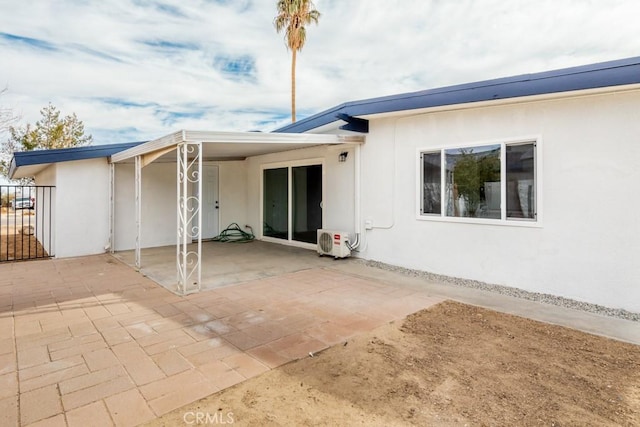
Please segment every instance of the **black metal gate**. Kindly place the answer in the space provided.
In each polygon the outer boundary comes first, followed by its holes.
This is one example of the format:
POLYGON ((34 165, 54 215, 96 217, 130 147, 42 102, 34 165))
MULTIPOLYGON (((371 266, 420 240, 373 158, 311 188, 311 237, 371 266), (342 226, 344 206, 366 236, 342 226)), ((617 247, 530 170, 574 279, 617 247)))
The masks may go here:
POLYGON ((53 242, 54 236, 52 212, 53 201, 55 186, 24 186, 0 185, 1 202, 0 215, 0 262, 47 258, 54 256, 53 249, 53 242))

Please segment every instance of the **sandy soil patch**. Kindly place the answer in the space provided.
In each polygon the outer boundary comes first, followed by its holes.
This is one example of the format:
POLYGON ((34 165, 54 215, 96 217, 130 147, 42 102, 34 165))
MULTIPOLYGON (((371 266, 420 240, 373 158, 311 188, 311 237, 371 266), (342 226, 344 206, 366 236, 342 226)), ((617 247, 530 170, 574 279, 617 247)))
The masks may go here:
POLYGON ((196 425, 197 416, 217 423, 254 426, 281 425, 542 425, 550 426, 579 425, 640 425, 640 347, 560 327, 458 303, 448 301, 408 317, 404 322, 388 325, 310 357, 286 365, 170 413, 150 423, 154 426, 196 425))

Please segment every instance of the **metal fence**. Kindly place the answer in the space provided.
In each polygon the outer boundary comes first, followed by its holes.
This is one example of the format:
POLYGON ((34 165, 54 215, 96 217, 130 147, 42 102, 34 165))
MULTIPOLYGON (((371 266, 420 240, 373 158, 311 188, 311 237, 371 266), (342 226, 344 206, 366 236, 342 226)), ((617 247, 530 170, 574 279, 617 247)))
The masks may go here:
POLYGON ((55 192, 55 186, 28 186, 0 185, 1 204, 0 213, 0 262, 47 258, 54 256, 53 250, 54 246, 53 221, 53 199, 55 192))

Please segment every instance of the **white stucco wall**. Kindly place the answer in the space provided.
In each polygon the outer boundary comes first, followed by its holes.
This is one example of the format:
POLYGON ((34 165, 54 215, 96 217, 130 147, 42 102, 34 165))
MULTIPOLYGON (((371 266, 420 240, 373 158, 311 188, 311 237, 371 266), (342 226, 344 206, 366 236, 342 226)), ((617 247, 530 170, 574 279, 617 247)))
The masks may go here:
POLYGON ((54 181, 56 186, 54 210, 55 257, 67 257, 103 253, 109 241, 109 167, 106 158, 59 163, 50 167, 36 178, 36 184, 41 185, 49 185, 54 181))
MULTIPOLYGON (((155 247, 176 244, 176 202, 176 163, 153 163, 142 168, 142 214, 141 247, 155 247)), ((135 248, 136 231, 135 220, 135 197, 134 164, 117 164, 116 171, 115 191, 116 195, 115 206, 115 250, 127 250, 135 248)))
MULTIPOLYGON (((176 163, 152 163, 142 169, 142 247, 154 247, 176 244, 177 207, 176 190, 176 163)), ((246 186, 247 178, 245 161, 231 161, 229 162, 205 162, 205 164, 218 166, 219 196, 219 229, 222 230, 232 222, 237 222, 242 228, 247 221, 246 216, 247 197, 246 186)), ((134 164, 117 164, 116 171, 115 250, 129 250, 135 248, 135 201, 134 164)))
POLYGON ((261 219, 262 203, 261 196, 262 174, 262 167, 269 166, 283 167, 301 162, 305 163, 310 160, 319 160, 323 165, 323 228, 346 231, 352 235, 355 231, 354 218, 354 146, 321 146, 253 157, 246 160, 248 176, 247 211, 249 225, 253 227, 256 235, 261 236, 261 219), (338 159, 339 154, 345 150, 349 153, 346 162, 340 163, 338 159))
POLYGON ((366 232, 365 250, 358 256, 405 267, 558 295, 611 307, 640 311, 640 264, 636 261, 640 248, 640 222, 637 217, 640 206, 640 198, 635 197, 634 185, 640 181, 640 108, 640 91, 423 114, 411 117, 371 120, 367 141, 362 151, 362 218, 371 221, 376 228, 366 232), (543 216, 539 227, 528 227, 417 220, 416 183, 420 176, 416 167, 417 149, 450 147, 491 141, 510 141, 524 136, 539 136, 541 141, 542 187, 539 191, 539 213, 543 216))
POLYGON ((35 178, 36 185, 41 186, 50 186, 50 188, 39 188, 36 192, 36 216, 38 224, 35 230, 36 237, 44 249, 50 255, 56 256, 56 235, 55 231, 56 219, 56 163, 39 172, 35 178))

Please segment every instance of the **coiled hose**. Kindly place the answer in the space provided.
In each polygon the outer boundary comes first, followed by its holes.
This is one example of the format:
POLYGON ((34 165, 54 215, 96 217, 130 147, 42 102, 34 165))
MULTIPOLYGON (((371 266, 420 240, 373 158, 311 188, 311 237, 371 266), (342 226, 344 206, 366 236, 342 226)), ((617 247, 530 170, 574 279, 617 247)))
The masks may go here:
POLYGON ((213 241, 220 242, 244 243, 252 241, 255 237, 250 226, 246 226, 251 232, 247 232, 243 231, 237 223, 232 223, 224 230, 217 236, 212 239, 213 241))

